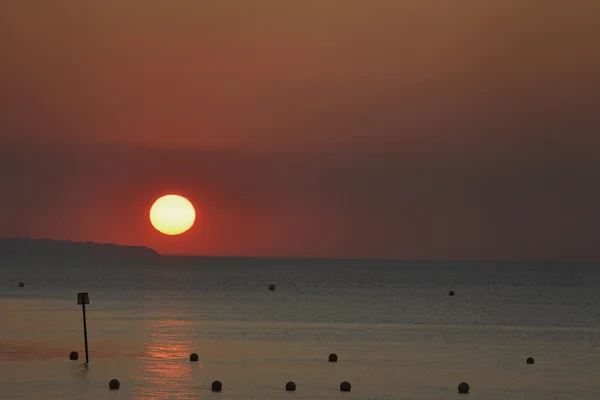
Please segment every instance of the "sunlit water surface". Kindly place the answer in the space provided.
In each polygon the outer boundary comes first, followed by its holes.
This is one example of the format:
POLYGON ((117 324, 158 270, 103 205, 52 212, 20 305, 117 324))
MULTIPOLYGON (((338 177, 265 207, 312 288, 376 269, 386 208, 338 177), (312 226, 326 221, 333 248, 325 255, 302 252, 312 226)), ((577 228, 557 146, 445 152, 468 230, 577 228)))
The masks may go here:
POLYGON ((159 265, 111 265, 100 268, 83 265, 0 266, 0 399, 454 399, 464 399, 455 389, 462 380, 471 384, 469 399, 598 399, 600 395, 600 271, 597 264, 518 264, 294 260, 172 259, 159 265), (75 303, 78 291, 89 291, 91 304, 87 308, 90 362, 85 368, 81 307, 75 303), (217 379, 223 382, 222 393, 210 393, 210 382, 217 379), (338 384, 345 379, 353 384, 351 393, 340 393, 338 384), (112 377, 121 380, 121 390, 110 391, 107 384, 112 377), (297 392, 285 393, 285 382, 296 381, 297 392), (330 352, 338 353, 339 363, 326 362, 330 352), (81 353, 78 361, 67 360, 72 349, 81 353), (187 361, 191 352, 199 353, 199 363, 187 361), (528 355, 536 359, 534 366, 524 363, 528 355), (270 282, 278 285, 275 291, 266 290, 270 282), (20 280, 27 284, 23 289, 16 285, 20 280))

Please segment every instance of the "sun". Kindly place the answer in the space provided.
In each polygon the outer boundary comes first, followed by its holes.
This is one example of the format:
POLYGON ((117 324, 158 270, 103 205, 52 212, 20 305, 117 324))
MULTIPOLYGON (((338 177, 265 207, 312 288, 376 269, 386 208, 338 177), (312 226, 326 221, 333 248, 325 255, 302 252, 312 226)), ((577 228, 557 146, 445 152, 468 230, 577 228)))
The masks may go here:
POLYGON ((154 228, 165 235, 179 235, 185 233, 195 224, 196 214, 194 207, 190 201, 183 196, 172 194, 168 194, 156 200, 150 210, 149 217, 154 228))

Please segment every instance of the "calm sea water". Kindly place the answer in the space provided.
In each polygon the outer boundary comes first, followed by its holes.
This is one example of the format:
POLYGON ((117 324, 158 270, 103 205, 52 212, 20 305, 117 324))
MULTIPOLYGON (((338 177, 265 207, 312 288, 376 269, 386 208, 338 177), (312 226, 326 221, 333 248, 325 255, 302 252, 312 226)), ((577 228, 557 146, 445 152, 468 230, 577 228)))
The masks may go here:
POLYGON ((455 387, 463 380, 472 386, 468 399, 597 399, 600 395, 600 264, 349 261, 317 260, 172 258, 158 265, 109 265, 100 267, 55 265, 16 266, 4 264, 0 269, 0 398, 8 399, 461 399, 455 387), (76 293, 88 290, 91 304, 87 308, 90 366, 85 369, 81 307, 76 304, 76 293), (210 382, 217 379, 223 382, 222 393, 210 393, 210 382), (109 391, 107 382, 114 377, 121 381, 120 391, 109 391), (352 383, 351 393, 340 393, 338 384, 345 379, 352 383), (286 393, 283 386, 290 380, 297 383, 297 392, 286 393), (80 353, 79 361, 68 361, 68 353, 74 349, 80 353), (199 353, 200 363, 190 363, 187 357, 193 352, 199 353), (326 362, 330 352, 338 353, 339 363, 326 362), (529 355, 537 360, 533 366, 524 362, 529 355), (271 282, 278 286, 274 292, 266 290, 271 282), (16 286, 22 280, 25 288, 16 286))

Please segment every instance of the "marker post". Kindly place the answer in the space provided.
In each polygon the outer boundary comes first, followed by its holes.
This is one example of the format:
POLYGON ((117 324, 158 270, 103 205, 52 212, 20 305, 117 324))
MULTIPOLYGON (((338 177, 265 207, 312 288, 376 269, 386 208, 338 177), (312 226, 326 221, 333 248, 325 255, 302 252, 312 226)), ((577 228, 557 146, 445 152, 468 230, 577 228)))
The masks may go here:
POLYGON ((85 305, 90 303, 89 302, 89 297, 87 292, 81 292, 83 293, 78 293, 78 305, 82 306, 83 320, 84 336, 85 346, 86 366, 89 362, 88 349, 87 329, 86 322, 86 314, 85 305))

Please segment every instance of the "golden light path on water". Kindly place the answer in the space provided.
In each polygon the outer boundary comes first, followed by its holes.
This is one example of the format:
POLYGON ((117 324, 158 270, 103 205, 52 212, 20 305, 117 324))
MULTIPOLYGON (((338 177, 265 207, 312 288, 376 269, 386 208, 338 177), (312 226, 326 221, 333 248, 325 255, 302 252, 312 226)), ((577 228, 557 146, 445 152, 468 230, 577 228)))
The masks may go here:
POLYGON ((201 363, 189 363, 189 356, 192 351, 190 347, 190 341, 187 337, 186 329, 190 323, 186 321, 170 319, 148 321, 148 328, 149 335, 146 350, 140 362, 141 371, 138 379, 145 383, 139 387, 135 398, 140 400, 144 399, 185 399, 192 398, 194 394, 190 384, 193 380, 191 376, 194 369, 202 369, 201 363))

